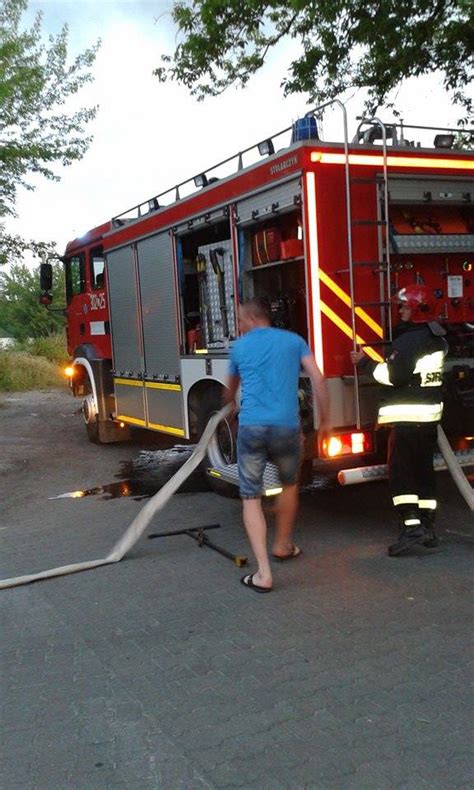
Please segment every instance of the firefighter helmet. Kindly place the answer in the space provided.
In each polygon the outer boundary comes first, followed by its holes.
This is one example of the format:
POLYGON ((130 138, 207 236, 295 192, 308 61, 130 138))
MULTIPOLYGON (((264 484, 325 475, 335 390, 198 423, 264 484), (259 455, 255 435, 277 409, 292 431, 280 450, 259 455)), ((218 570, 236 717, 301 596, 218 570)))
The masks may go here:
POLYGON ((430 322, 437 319, 435 312, 435 301, 433 296, 429 289, 424 285, 418 284, 411 284, 398 291, 395 295, 394 299, 398 304, 405 305, 411 309, 411 313, 410 320, 415 323, 419 323, 430 322))

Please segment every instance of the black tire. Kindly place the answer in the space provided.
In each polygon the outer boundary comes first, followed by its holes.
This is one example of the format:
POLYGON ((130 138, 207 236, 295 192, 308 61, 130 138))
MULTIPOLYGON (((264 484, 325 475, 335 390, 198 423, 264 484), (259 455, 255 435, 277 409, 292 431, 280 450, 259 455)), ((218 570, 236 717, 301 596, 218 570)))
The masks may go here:
MULTIPOLYGON (((238 491, 237 487, 212 476, 207 473, 208 468, 236 462, 237 455, 236 446, 237 423, 235 419, 231 421, 226 419, 221 422, 209 446, 204 460, 201 465, 210 489, 221 495, 234 498, 238 496, 238 491)), ((197 416, 198 435, 200 438, 211 417, 222 408, 222 389, 217 387, 208 391, 199 405, 197 416)))

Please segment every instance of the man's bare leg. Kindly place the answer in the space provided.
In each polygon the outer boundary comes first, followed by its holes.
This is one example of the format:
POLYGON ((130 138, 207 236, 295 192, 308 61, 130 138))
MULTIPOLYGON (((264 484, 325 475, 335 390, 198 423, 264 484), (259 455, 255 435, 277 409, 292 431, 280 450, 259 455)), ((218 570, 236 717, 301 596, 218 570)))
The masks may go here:
POLYGON ((254 583, 263 587, 272 587, 272 575, 269 560, 267 546, 267 526, 260 499, 243 499, 243 518, 249 541, 256 560, 258 565, 258 570, 253 576, 254 583))
POLYGON ((278 502, 276 510, 276 527, 273 545, 273 554, 276 556, 287 556, 292 550, 294 545, 292 540, 294 524, 296 518, 298 507, 298 484, 284 487, 278 498, 278 502))

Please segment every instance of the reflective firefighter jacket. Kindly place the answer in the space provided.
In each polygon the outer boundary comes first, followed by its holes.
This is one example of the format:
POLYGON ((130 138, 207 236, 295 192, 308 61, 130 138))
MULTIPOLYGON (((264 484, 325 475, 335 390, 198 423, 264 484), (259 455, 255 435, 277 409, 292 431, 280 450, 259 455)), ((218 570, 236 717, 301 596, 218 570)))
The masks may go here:
POLYGON ((378 424, 383 425, 398 423, 428 423, 437 422, 441 419, 443 407, 442 396, 442 382, 444 359, 447 352, 447 343, 441 335, 443 331, 439 325, 419 324, 407 323, 402 325, 400 334, 393 342, 389 355, 385 362, 377 364, 365 357, 358 365, 362 372, 370 374, 381 384, 385 385, 378 413, 378 424))

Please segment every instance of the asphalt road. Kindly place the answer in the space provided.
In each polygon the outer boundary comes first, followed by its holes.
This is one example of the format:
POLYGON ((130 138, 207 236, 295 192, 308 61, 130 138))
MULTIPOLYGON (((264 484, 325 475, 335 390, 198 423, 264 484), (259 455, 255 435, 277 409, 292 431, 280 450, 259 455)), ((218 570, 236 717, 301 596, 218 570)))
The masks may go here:
MULTIPOLYGON (((318 788, 332 790, 355 788, 469 788, 473 787, 472 700, 468 691, 472 676, 472 584, 473 518, 446 473, 439 473, 441 547, 430 551, 421 548, 408 557, 388 558, 384 548, 398 533, 388 508, 386 483, 308 493, 302 497, 297 537, 304 556, 275 569, 275 591, 259 597, 239 584, 241 571, 227 559, 183 536, 141 541, 121 564, 0 592, 0 788, 47 789, 144 788, 318 788)), ((4 578, 104 556, 143 505, 143 497, 155 489, 181 464, 188 451, 163 438, 138 435, 130 444, 99 447, 88 443, 75 401, 64 391, 3 396, 0 401, 0 578, 4 578)), ((224 499, 202 489, 202 479, 195 477, 155 520, 149 531, 173 530, 220 522, 210 537, 231 552, 247 553, 238 500, 224 499)))

